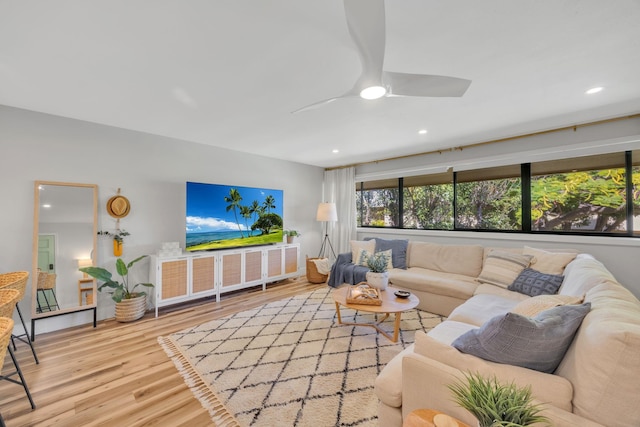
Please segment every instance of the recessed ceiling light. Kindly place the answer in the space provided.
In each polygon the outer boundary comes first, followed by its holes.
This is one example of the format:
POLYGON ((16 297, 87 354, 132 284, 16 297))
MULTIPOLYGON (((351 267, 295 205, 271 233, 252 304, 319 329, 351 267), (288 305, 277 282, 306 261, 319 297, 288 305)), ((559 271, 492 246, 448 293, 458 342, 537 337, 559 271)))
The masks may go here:
POLYGON ((332 153, 339 153, 339 150, 338 149, 334 149, 333 148, 332 153))
POLYGON ((428 133, 429 132, 425 129, 422 129, 417 132, 422 135, 423 135, 428 133))
POLYGON ((364 89, 360 92, 360 96, 365 99, 371 100, 380 98, 386 94, 386 88, 385 88, 381 86, 371 86, 364 89))
POLYGON ((45 208, 51 208, 51 205, 49 204, 43 204, 42 207, 45 208))
POLYGON ((603 87, 595 87, 590 89, 585 92, 587 94, 594 94, 602 91, 603 89, 603 87))

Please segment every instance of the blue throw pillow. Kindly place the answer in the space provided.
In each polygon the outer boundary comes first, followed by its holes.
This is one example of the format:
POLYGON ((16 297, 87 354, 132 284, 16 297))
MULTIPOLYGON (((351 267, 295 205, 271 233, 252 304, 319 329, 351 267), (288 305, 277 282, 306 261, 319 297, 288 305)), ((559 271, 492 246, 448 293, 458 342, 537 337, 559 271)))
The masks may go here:
POLYGON ((382 252, 391 249, 392 251, 392 264, 394 268, 407 269, 406 258, 409 240, 399 239, 385 239, 368 237, 363 240, 376 240, 375 252, 382 252))
POLYGON ((562 284, 564 277, 563 275, 556 275, 544 273, 530 268, 525 268, 507 289, 531 296, 535 296, 549 294, 556 294, 562 284))
POLYGON ((456 339, 451 345, 458 350, 490 361, 523 367, 549 373, 553 373, 563 358, 584 318, 590 310, 590 302, 580 305, 567 305, 555 307, 544 311, 532 318, 509 312, 492 318, 479 328, 468 331, 456 339))

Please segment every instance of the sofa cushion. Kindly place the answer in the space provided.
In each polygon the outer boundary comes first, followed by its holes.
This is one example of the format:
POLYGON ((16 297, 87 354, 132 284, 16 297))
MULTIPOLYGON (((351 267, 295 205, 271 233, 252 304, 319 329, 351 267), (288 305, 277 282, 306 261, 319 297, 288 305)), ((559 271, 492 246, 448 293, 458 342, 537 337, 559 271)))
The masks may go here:
POLYGON ((521 301, 530 298, 529 296, 516 292, 507 290, 508 289, 490 284, 484 283, 479 283, 475 291, 474 295, 484 294, 495 295, 516 300, 521 301))
POLYGON ((510 364, 549 373, 553 372, 561 361, 583 319, 590 310, 590 302, 579 305, 569 305, 556 307, 542 312, 533 318, 530 318, 513 313, 496 316, 477 329, 469 331, 454 341, 452 345, 459 350, 494 362, 510 364))
POLYGON ((511 252, 496 250, 492 250, 487 256, 481 271, 478 277, 478 281, 482 283, 487 283, 506 288, 517 278, 521 271, 528 267, 533 256, 529 255, 523 255, 511 252))
POLYGON ((511 312, 514 313, 529 317, 535 316, 541 312, 557 306, 565 305, 578 304, 582 303, 584 298, 575 296, 563 295, 539 295, 519 302, 516 306, 511 309, 511 312))
POLYGON ((446 320, 429 330, 428 335, 434 339, 444 344, 451 345, 452 342, 460 336, 469 331, 477 328, 477 326, 467 323, 450 320, 446 320))
POLYGON ((395 269, 389 272, 389 277, 390 283, 394 286, 409 290, 418 290, 460 299, 465 300, 471 297, 476 289, 477 285, 473 278, 466 276, 425 269, 417 267, 411 267, 405 270, 395 269))
POLYGON ((473 277, 477 277, 482 268, 482 262, 484 250, 482 246, 476 245, 443 245, 424 242, 415 242, 413 241, 409 243, 407 267, 419 267, 431 270, 473 277))
POLYGON ((390 239, 374 238, 366 237, 364 241, 375 240, 375 251, 377 252, 381 251, 392 250, 392 260, 393 268, 406 269, 407 267, 407 260, 406 262, 409 239, 390 239))
POLYGON ((368 251, 364 249, 361 249, 359 255, 357 264, 363 266, 368 267, 368 258, 373 256, 374 257, 385 255, 387 262, 387 270, 391 270, 393 268, 392 259, 392 250, 390 249, 385 251, 381 251, 373 253, 368 251))
POLYGON ((637 380, 640 369, 640 301, 628 290, 619 284, 607 280, 587 292, 584 300, 592 303, 592 309, 585 319, 566 355, 555 373, 570 380, 574 384, 573 412, 605 425, 612 425, 610 416, 614 416, 616 426, 638 426, 640 418, 640 381, 637 380))
POLYGON ((549 295, 556 294, 561 285, 564 278, 562 275, 547 274, 531 268, 525 268, 512 283, 508 286, 508 290, 519 292, 529 296, 533 296, 549 294, 549 295))
POLYGON ((495 295, 485 294, 474 295, 474 296, 461 305, 455 308, 447 319, 466 323, 480 327, 492 318, 498 315, 504 315, 515 307, 519 302, 519 300, 495 295))
POLYGON ((352 255, 352 262, 357 265, 360 265, 359 261, 362 249, 371 253, 375 253, 375 241, 363 241, 351 240, 350 243, 352 255))
POLYGON ((385 404, 392 407, 402 407, 402 358, 407 354, 413 352, 414 345, 412 344, 391 359, 376 378, 374 384, 376 394, 381 401, 385 404))
MULTIPOLYGON (((462 377, 462 372, 476 372, 489 376, 496 376, 506 382, 514 382, 520 386, 530 385, 534 397, 551 405, 568 411, 572 410, 571 400, 573 395, 573 388, 571 382, 561 376, 544 373, 520 367, 487 361, 471 355, 462 353, 432 336, 435 327, 427 334, 421 331, 416 332, 415 336, 414 353, 434 360, 459 370, 462 377)), ((447 321, 437 327, 446 326, 447 321)))
POLYGON ((581 296, 586 294, 590 290, 596 286, 605 282, 609 282, 613 284, 617 283, 614 277, 606 268, 602 263, 589 254, 579 254, 574 261, 567 265, 564 274, 565 277, 562 285, 558 292, 559 294, 566 295, 581 296))
POLYGON ((531 268, 544 273, 560 275, 562 274, 567 264, 577 257, 577 253, 551 252, 540 249, 525 246, 523 250, 523 255, 530 255, 534 257, 531 263, 531 268))

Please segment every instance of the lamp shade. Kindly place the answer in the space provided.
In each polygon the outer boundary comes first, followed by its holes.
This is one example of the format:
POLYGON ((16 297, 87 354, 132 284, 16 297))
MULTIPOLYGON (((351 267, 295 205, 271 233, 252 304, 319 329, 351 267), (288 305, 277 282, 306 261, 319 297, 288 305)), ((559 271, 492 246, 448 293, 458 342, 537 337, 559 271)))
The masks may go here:
POLYGON ((319 221, 336 221, 338 220, 337 216, 336 203, 320 203, 318 206, 316 220, 319 221))
POLYGON ((82 268, 92 266, 93 264, 93 260, 89 258, 90 259, 78 259, 78 268, 82 268))

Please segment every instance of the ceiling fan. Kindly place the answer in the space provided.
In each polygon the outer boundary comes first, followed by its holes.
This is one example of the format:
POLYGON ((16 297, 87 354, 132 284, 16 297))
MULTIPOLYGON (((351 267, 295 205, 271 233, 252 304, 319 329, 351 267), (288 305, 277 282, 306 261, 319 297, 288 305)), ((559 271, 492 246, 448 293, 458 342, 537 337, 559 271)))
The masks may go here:
POLYGON ((461 97, 471 84, 470 80, 453 77, 433 75, 392 72, 383 70, 386 37, 385 30, 385 17, 384 0, 344 0, 345 11, 348 28, 352 38, 357 47, 362 65, 362 73, 351 90, 340 96, 324 100, 301 108, 292 113, 296 113, 312 109, 339 99, 359 96, 365 99, 376 99, 386 96, 439 97, 461 97))

